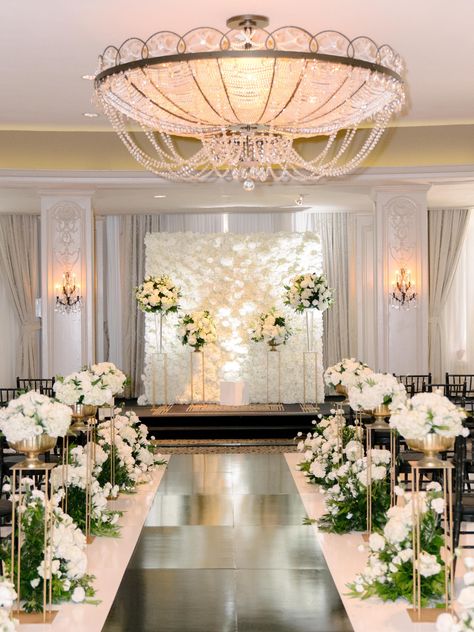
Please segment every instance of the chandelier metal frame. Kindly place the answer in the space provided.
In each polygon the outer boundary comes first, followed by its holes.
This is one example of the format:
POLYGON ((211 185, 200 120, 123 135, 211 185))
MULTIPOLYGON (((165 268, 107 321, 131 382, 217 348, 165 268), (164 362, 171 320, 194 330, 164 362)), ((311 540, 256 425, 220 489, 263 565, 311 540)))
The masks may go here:
POLYGON ((371 38, 359 37, 350 40, 337 31, 322 31, 315 35, 298 27, 282 27, 272 32, 265 30, 268 18, 248 15, 231 18, 226 22, 230 29, 226 33, 212 27, 200 27, 182 35, 169 31, 157 32, 145 41, 137 38, 128 39, 120 47, 108 46, 99 59, 99 69, 95 79, 95 91, 102 108, 124 144, 137 161, 156 174, 172 180, 204 180, 217 177, 248 182, 272 180, 316 181, 322 177, 344 175, 358 166, 376 145, 390 120, 403 106, 405 94, 401 72, 403 64, 398 54, 388 45, 377 46, 371 38), (316 156, 306 159, 294 146, 294 140, 315 137, 326 140, 316 156), (180 137, 199 140, 196 151, 186 158, 177 149, 175 140, 180 137), (149 146, 146 151, 135 137, 137 126, 149 146), (364 138, 357 147, 358 127, 366 126, 364 138))

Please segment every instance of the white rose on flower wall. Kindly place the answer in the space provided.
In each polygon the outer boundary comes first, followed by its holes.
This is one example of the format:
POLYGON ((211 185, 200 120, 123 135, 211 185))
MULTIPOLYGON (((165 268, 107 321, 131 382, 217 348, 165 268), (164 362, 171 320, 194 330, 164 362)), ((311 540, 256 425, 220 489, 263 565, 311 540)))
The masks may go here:
MULTIPOLYGON (((249 383, 250 402, 263 402, 266 397, 266 347, 249 341, 249 327, 259 314, 268 310, 268 305, 274 305, 288 317, 293 334, 281 350, 282 376, 282 402, 300 402, 303 397, 302 373, 299 369, 303 352, 306 348, 306 334, 304 317, 283 306, 282 289, 302 270, 311 270, 320 275, 322 271, 322 251, 319 237, 312 232, 241 235, 236 234, 153 233, 146 236, 146 274, 155 276, 166 273, 181 290, 180 306, 183 313, 206 309, 212 314, 218 337, 215 343, 205 348, 205 370, 206 398, 210 401, 220 401, 219 380, 244 380, 249 383)), ((170 313, 163 326, 163 344, 168 353, 168 395, 171 402, 190 402, 190 373, 189 350, 181 345, 176 327, 178 320, 176 314, 170 313)), ((145 368, 143 377, 146 394, 139 403, 150 402, 156 396, 162 402, 162 391, 159 386, 163 370, 154 352, 156 348, 156 326, 154 314, 145 314, 145 368)), ((321 340, 322 336, 322 313, 314 309, 316 347, 318 351, 318 391, 322 397, 324 391, 321 372, 323 364, 321 340)), ((195 362, 196 381, 200 380, 199 363, 195 362)))

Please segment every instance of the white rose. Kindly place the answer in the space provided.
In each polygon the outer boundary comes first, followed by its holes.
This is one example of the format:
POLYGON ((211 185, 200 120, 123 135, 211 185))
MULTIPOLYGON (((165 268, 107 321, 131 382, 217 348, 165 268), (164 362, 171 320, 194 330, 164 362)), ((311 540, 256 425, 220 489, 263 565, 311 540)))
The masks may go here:
POLYGON ((374 533, 370 535, 369 542, 370 549, 373 551, 379 551, 383 549, 385 545, 385 538, 381 535, 377 533, 374 533))
POLYGON ((81 586, 77 586, 74 590, 71 596, 72 601, 75 603, 80 603, 84 601, 86 594, 85 596, 85 591, 83 587, 81 586))
POLYGON ((468 586, 470 587, 463 588, 460 593, 458 599, 459 604, 465 609, 469 609, 474 607, 474 586, 468 586))

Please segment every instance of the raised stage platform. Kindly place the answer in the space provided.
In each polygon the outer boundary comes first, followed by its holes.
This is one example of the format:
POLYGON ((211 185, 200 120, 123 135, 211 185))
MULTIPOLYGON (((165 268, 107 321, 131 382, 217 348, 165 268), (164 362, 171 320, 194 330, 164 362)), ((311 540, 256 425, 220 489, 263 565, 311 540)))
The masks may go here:
POLYGON ((126 405, 126 409, 135 411, 139 417, 148 427, 160 444, 163 440, 216 439, 259 439, 264 438, 285 439, 291 442, 299 431, 306 433, 311 430, 311 423, 318 413, 327 414, 334 405, 336 400, 331 400, 316 406, 312 404, 251 404, 247 406, 223 406, 215 404, 176 404, 168 406, 139 406, 131 402, 126 405))

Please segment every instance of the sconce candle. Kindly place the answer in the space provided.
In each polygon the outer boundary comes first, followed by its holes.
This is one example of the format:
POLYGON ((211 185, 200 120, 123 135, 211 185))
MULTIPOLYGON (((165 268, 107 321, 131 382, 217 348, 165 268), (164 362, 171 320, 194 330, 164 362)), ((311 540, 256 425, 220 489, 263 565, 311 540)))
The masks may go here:
POLYGON ((71 274, 70 272, 64 272, 61 284, 56 285, 56 302, 55 311, 62 313, 76 313, 80 311, 82 306, 82 299, 80 295, 80 286, 76 284, 75 274, 71 274))
POLYGON ((411 280, 411 275, 410 270, 406 270, 405 268, 402 268, 396 272, 396 279, 392 286, 392 290, 390 294, 391 306, 397 309, 401 309, 408 310, 412 307, 416 307, 416 299, 417 295, 414 288, 414 284, 411 280))

